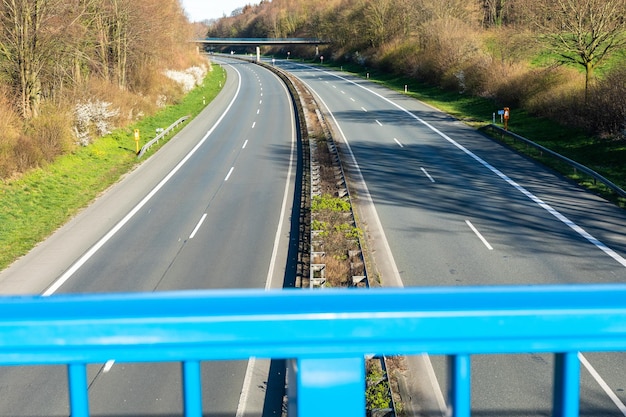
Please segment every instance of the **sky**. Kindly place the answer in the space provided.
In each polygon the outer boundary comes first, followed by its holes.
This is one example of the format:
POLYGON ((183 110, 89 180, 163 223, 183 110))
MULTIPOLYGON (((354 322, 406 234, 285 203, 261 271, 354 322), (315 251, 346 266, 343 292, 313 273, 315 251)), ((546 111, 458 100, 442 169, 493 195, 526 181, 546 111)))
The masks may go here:
POLYGON ((229 16, 233 10, 255 2, 250 0, 180 0, 191 22, 198 21, 202 21, 208 19, 217 19, 223 17, 224 15, 229 16))

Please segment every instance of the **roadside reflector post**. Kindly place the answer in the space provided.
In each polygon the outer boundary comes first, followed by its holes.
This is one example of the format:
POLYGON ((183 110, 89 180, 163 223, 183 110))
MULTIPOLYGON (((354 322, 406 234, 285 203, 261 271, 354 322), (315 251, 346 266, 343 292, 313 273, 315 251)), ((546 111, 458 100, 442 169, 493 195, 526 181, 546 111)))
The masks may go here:
POLYGON ((134 132, 134 138, 136 145, 136 153, 138 154, 140 150, 139 148, 140 134, 139 129, 135 129, 134 132))

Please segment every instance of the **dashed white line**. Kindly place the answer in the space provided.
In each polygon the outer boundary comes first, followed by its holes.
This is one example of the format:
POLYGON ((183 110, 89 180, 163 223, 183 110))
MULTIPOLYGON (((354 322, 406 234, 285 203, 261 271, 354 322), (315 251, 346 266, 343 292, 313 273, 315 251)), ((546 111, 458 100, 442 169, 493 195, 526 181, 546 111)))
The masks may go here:
POLYGON ((260 114, 260 109, 257 109, 257 115, 260 114))
POLYGON ((466 223, 470 228, 479 238, 489 250, 493 250, 493 248, 489 243, 482 235, 473 225, 469 220, 465 220, 466 223))
POLYGON ((427 172, 425 168, 421 167, 422 172, 427 176, 432 183, 435 183, 435 181, 433 177, 427 172))
POLYGON ((248 143, 248 140, 245 140, 244 145, 243 143, 242 149, 245 149, 248 143))
POLYGON ((396 138, 394 138, 394 141, 402 148, 404 147, 400 141, 396 138))
POLYGON ((259 104, 262 104, 263 100, 261 99, 259 102, 259 104))
POLYGON ((379 120, 375 120, 376 122, 379 126, 383 126, 383 125, 379 120))
POLYGON ((253 122, 252 127, 250 128, 254 129, 255 128, 256 122, 253 122))
POLYGON ((228 180, 232 173, 234 169, 234 167, 231 167, 224 181, 228 181, 228 180))
POLYGON ((363 107, 360 108, 365 112, 368 112, 366 111, 368 110, 363 107))
POLYGON ((351 101, 356 102, 354 98, 351 97, 350 99, 351 101))
POLYGON ((196 226, 193 230, 189 237, 189 239, 193 239, 198 231, 202 224, 205 220, 207 216, 207 212, 206 214, 205 212, 199 221, 196 226))

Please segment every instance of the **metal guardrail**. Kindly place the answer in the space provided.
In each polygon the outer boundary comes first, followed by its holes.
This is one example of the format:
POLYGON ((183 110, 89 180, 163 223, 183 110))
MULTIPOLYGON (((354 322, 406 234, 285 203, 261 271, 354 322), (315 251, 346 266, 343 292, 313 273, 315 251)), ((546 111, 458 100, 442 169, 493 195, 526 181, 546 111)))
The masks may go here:
POLYGON ((505 135, 526 144, 563 162, 573 167, 575 171, 579 171, 584 173, 596 181, 603 183, 608 188, 620 196, 626 198, 626 191, 598 173, 587 167, 530 140, 493 124, 489 124, 486 128, 491 129, 502 135, 505 135))
POLYGON ((167 128, 161 132, 153 139, 144 145, 143 145, 137 155, 138 158, 142 157, 148 149, 168 134, 180 124, 184 122, 191 117, 189 114, 188 116, 184 116, 179 119, 167 128))
POLYGON ((626 284, 609 285, 406 288, 402 289, 299 291, 224 290, 100 295, 0 297, 0 365, 67 364, 71 415, 75 417, 89 417, 86 364, 115 360, 119 362, 181 362, 185 417, 202 417, 201 361, 250 358, 290 358, 290 406, 290 416, 317 417, 333 410, 333 415, 365 416, 365 356, 369 354, 436 354, 449 356, 451 388, 449 398, 450 416, 470 417, 470 354, 555 353, 553 411, 554 417, 576 417, 579 410, 580 351, 626 351, 626 284))

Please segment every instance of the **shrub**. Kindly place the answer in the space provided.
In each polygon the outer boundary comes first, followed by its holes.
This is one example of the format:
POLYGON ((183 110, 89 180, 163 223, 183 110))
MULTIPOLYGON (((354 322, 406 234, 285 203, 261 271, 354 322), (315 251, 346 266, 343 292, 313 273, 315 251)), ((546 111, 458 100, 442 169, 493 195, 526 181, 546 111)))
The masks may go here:
POLYGON ((328 210, 332 212, 350 212, 351 207, 350 203, 340 198, 333 197, 329 195, 325 194, 321 196, 314 196, 312 202, 312 206, 311 208, 312 212, 320 212, 324 210, 328 210))
POLYGON ((612 138, 621 138, 626 139, 626 68, 622 66, 611 71, 604 79, 600 81, 590 89, 587 104, 585 111, 586 117, 582 118, 585 127, 589 130, 601 136, 612 138))
POLYGON ((70 117, 66 113, 53 108, 50 105, 43 108, 40 116, 30 121, 30 125, 27 132, 41 152, 41 156, 43 160, 49 162, 53 160, 58 156, 69 151, 72 145, 72 134, 70 124, 70 117))

